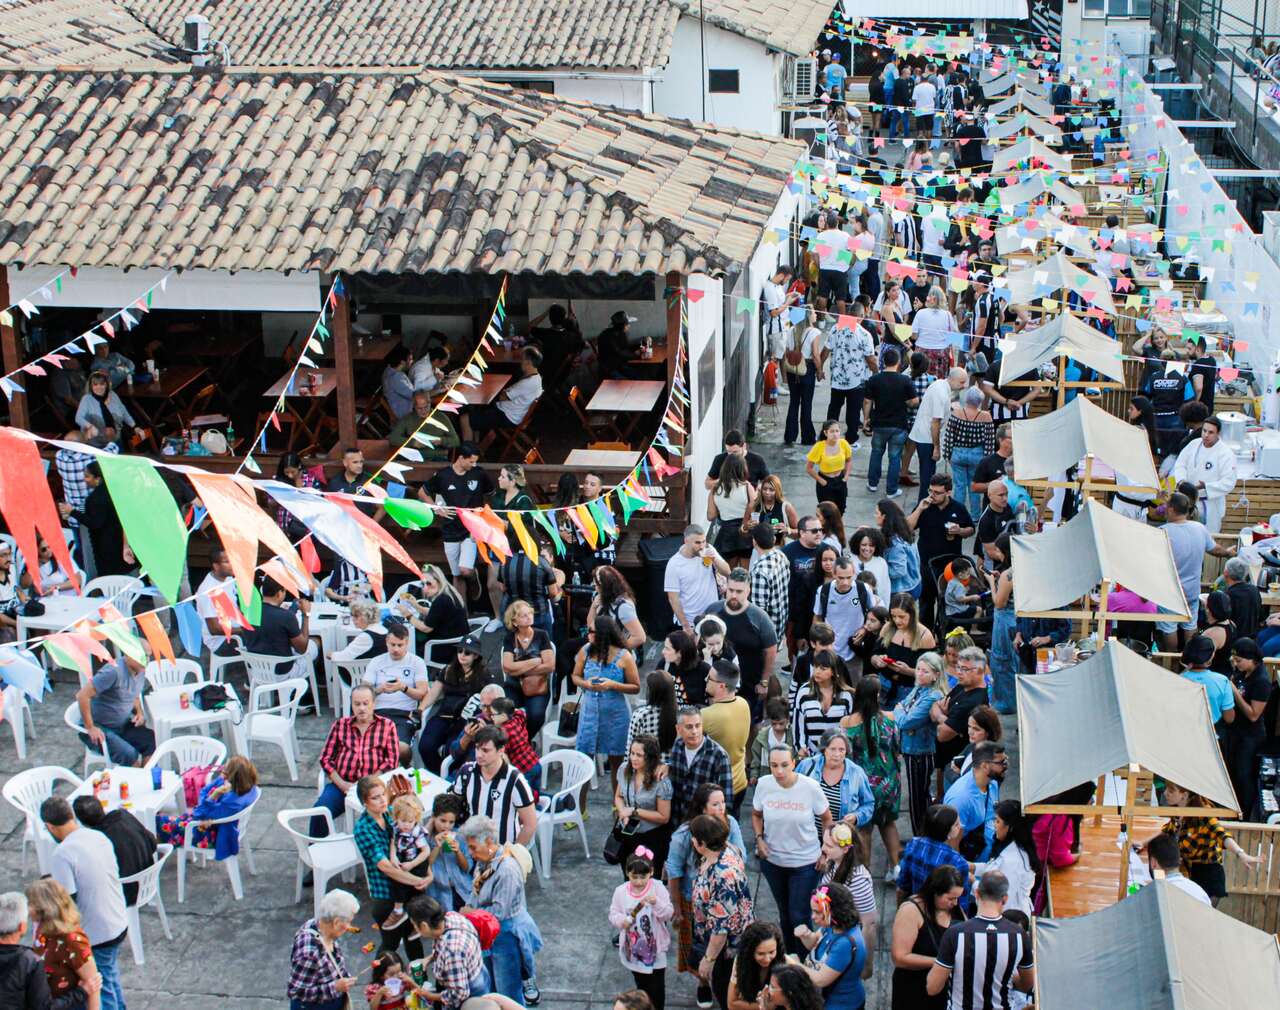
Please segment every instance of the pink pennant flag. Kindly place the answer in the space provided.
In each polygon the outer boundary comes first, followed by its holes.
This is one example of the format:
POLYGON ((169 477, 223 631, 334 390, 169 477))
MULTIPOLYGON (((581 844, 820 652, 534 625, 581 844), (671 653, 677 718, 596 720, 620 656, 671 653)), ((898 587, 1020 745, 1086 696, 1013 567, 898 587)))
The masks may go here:
POLYGON ((34 363, 30 363, 22 367, 23 371, 39 376, 44 376, 47 374, 45 369, 34 363))
POLYGON ((113 326, 109 321, 104 321, 99 324, 109 337, 115 337, 115 332, 113 326))
POLYGON ((691 288, 687 290, 687 296, 690 302, 696 303, 701 301, 706 292, 704 290, 691 288))
POLYGON ((1222 380, 1228 382, 1233 380, 1239 376, 1240 372, 1238 368, 1234 367, 1224 367, 1219 369, 1219 375, 1222 380))

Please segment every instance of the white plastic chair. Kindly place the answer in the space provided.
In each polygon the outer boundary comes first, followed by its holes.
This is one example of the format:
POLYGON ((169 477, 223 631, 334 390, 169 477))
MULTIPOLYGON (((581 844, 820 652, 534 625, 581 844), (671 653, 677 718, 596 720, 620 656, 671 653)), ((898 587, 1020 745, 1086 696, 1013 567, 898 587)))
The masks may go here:
POLYGON ((171 767, 180 776, 190 768, 199 767, 220 766, 226 761, 227 747, 224 742, 208 737, 193 735, 172 737, 159 745, 143 767, 149 768, 156 767, 171 767))
MULTIPOLYGON (((86 743, 84 749, 83 774, 87 777, 91 766, 100 765, 107 768, 112 768, 113 764, 104 746, 103 752, 96 751, 86 743)), ((73 701, 64 712, 64 723, 72 729, 76 734, 84 733, 84 727, 80 714, 78 702, 73 701)))
POLYGON ((22 840, 21 858, 23 873, 26 867, 26 851, 28 843, 35 845, 41 874, 49 873, 40 842, 43 825, 38 812, 43 801, 53 795, 57 785, 62 782, 68 783, 73 791, 81 786, 82 780, 67 770, 56 766, 42 766, 21 771, 5 782, 0 792, 7 802, 24 815, 26 823, 22 840))
POLYGON ((3 689, 4 719, 11 725, 17 756, 21 760, 25 760, 27 755, 26 738, 28 726, 33 739, 35 735, 33 716, 25 692, 15 685, 8 685, 3 689))
POLYGON ((252 688, 249 710, 245 716, 245 739, 250 758, 253 742, 258 741, 281 747, 293 781, 297 781, 297 758, 298 748, 294 728, 300 701, 308 686, 304 678, 293 678, 276 683, 260 684, 252 688), (264 700, 273 695, 277 697, 275 706, 264 707, 264 700))
POLYGON ((449 660, 439 660, 433 659, 436 649, 445 646, 458 646, 466 636, 458 636, 453 638, 441 639, 429 639, 424 646, 424 661, 429 673, 433 676, 437 676, 443 672, 448 665, 449 660))
POLYGON ((364 862, 351 834, 336 832, 331 812, 323 806, 303 809, 287 809, 277 812, 277 821, 293 840, 298 853, 298 860, 295 878, 295 904, 302 902, 303 880, 306 868, 313 872, 314 901, 314 916, 319 916, 321 903, 329 881, 356 867, 364 867, 364 862), (299 820, 307 821, 318 816, 325 820, 329 833, 325 838, 311 838, 307 832, 293 828, 292 822, 299 820))
POLYGON ((266 684, 277 684, 293 678, 299 678, 309 684, 316 713, 320 712, 320 701, 312 651, 315 642, 309 644, 307 653, 300 656, 295 654, 293 663, 289 662, 289 657, 273 656, 242 651, 238 657, 245 665, 250 687, 266 684), (305 676, 299 672, 299 661, 305 664, 305 676))
POLYGON ((128 936, 135 965, 145 964, 140 915, 140 909, 149 905, 155 905, 166 939, 173 940, 159 887, 159 879, 165 863, 174 850, 172 844, 164 843, 157 846, 156 860, 150 867, 133 876, 121 878, 121 884, 138 884, 137 900, 127 908, 128 936))
POLYGON ((442 760, 440 770, 440 776, 446 780, 450 780, 450 773, 454 764, 452 755, 446 754, 442 760))
POLYGON ((555 828, 563 824, 573 825, 579 832, 584 848, 584 856, 590 859, 590 852, 580 799, 582 788, 595 777, 595 762, 590 756, 573 750, 556 750, 543 755, 541 762, 543 782, 549 781, 552 766, 560 766, 562 773, 561 789, 549 796, 544 793, 539 802, 536 833, 540 875, 544 881, 550 878, 553 839, 556 833, 555 828), (572 805, 562 802, 571 799, 572 805))
POLYGON ((98 576, 85 585, 83 595, 87 596, 100 595, 108 601, 113 603, 120 612, 126 616, 131 616, 134 605, 146 588, 145 583, 139 578, 125 575, 98 576))
MULTIPOLYGON (((233 895, 237 901, 244 898, 239 863, 239 855, 243 855, 247 862, 250 873, 256 875, 256 870, 248 840, 248 821, 262 795, 260 791, 258 797, 247 807, 239 813, 230 817, 209 821, 209 825, 221 825, 238 824, 240 853, 221 861, 226 868, 231 884, 233 895)), ((215 853, 214 849, 194 848, 193 837, 197 822, 191 820, 186 827, 183 844, 178 850, 178 899, 181 904, 185 901, 186 862, 188 858, 202 860, 206 863, 215 853)))
POLYGON ((203 650, 207 654, 208 679, 213 682, 222 682, 224 678, 224 668, 242 662, 240 653, 244 651, 244 642, 238 635, 232 635, 229 642, 235 647, 236 652, 225 655, 220 655, 208 649, 203 650))
POLYGON ((565 704, 571 702, 581 706, 583 695, 581 688, 567 680, 563 686, 561 698, 556 708, 554 719, 549 706, 547 717, 540 732, 542 754, 547 755, 560 749, 572 749, 576 743, 576 735, 563 736, 558 733, 558 725, 559 713, 565 704))
POLYGON ((351 716, 351 696, 353 688, 363 682, 364 675, 372 657, 344 661, 334 660, 333 667, 337 690, 339 698, 339 716, 351 716))
POLYGON ((189 679, 200 682, 204 679, 204 672, 198 661, 188 658, 181 658, 173 661, 165 660, 153 660, 147 663, 144 669, 146 679, 151 689, 183 685, 189 679))

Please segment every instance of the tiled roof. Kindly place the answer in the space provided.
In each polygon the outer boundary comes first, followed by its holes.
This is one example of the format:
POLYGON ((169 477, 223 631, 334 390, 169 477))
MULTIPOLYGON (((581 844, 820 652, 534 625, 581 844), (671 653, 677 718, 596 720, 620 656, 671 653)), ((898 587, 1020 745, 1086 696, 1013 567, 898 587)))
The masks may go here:
POLYGON ((122 7, 110 0, 5 0, 0 5, 0 64, 75 65, 137 63, 140 57, 149 60, 170 60, 165 52, 170 45, 122 7))
POLYGON ((748 260, 803 148, 796 142, 574 102, 427 71, 199 72, 156 67, 127 71, 0 71, 0 264, 416 273, 434 272, 653 273, 725 268, 748 260))
POLYGON ((667 0, 329 0, 115 0, 158 33, 176 43, 181 41, 183 20, 189 14, 202 14, 210 20, 212 37, 228 44, 232 65, 266 67, 299 66, 318 67, 553 68, 642 68, 666 66, 679 11, 667 0))
POLYGON ((833 10, 833 0, 672 0, 684 13, 696 18, 701 11, 707 22, 793 55, 803 56, 812 51, 833 10))

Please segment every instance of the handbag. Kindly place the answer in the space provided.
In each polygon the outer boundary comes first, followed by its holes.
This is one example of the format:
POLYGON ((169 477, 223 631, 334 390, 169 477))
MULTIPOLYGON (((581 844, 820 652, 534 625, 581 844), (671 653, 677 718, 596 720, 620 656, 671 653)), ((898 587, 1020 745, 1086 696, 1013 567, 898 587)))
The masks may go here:
POLYGON ((576 736, 578 730, 579 716, 579 702, 568 701, 563 704, 559 713, 557 727, 557 735, 561 737, 571 737, 576 736))
POLYGON ((221 684, 208 684, 195 691, 192 697, 192 701, 195 707, 203 711, 215 711, 225 708, 231 702, 231 697, 226 687, 221 684))
POLYGON ((635 835, 638 827, 638 819, 632 816, 625 824, 619 819, 615 819, 615 823, 607 839, 603 850, 602 857, 607 864, 615 866, 620 864, 622 854, 627 845, 630 838, 635 835))

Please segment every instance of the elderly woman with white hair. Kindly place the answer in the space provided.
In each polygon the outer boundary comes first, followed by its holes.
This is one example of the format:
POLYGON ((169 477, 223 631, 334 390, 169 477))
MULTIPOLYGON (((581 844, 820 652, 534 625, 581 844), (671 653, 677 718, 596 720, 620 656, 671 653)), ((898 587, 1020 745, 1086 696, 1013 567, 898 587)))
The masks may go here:
POLYGON ((474 815, 465 822, 460 833, 474 862, 474 881, 472 891, 462 912, 487 911, 499 921, 501 930, 487 954, 494 990, 524 1005, 536 1004, 540 998, 536 980, 535 956, 544 944, 538 926, 527 911, 525 893, 526 868, 520 862, 513 847, 500 844, 498 824, 491 818, 483 815, 474 815))
POLYGON ((352 624, 358 631, 343 649, 337 650, 331 655, 331 659, 338 662, 344 662, 375 657, 387 653, 386 639, 387 629, 380 621, 380 608, 375 602, 366 598, 361 598, 352 601, 349 605, 349 612, 352 624))
POLYGON ((928 362, 927 371, 938 378, 946 378, 952 365, 952 335, 960 331, 953 315, 946 307, 946 302, 941 288, 935 285, 929 288, 924 305, 916 314, 912 322, 912 330, 915 338, 914 348, 924 353, 928 362))
POLYGON ((349 992, 357 985, 357 979, 348 971, 344 955, 338 942, 348 931, 360 908, 359 901, 348 892, 339 889, 328 892, 321 900, 318 915, 304 924, 295 936, 291 954, 290 974, 287 989, 291 1010, 339 1010, 349 1002, 349 992))
POLYGON ((950 463, 954 486, 953 495, 969 512, 970 516, 976 518, 982 511, 982 494, 973 489, 974 475, 983 459, 996 453, 996 441, 995 428, 991 412, 985 408, 985 396, 980 387, 970 385, 961 395, 958 402, 953 404, 944 426, 942 440, 942 454, 950 463))
POLYGON ((51 996, 43 962, 31 947, 23 945, 22 941, 28 927, 28 900, 22 892, 0 893, 0 1006, 24 1009, 50 1007, 51 996))

